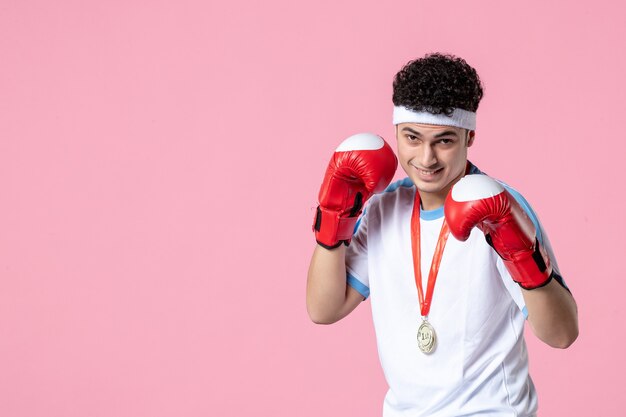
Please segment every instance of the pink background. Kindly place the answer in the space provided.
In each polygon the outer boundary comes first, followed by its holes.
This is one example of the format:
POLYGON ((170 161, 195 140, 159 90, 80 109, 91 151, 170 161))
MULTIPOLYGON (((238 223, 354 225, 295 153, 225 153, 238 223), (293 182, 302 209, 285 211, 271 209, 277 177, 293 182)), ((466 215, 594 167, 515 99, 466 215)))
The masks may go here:
POLYGON ((304 300, 306 273, 314 242, 310 229, 319 185, 332 150, 346 136, 361 131, 379 132, 395 145, 391 123, 391 78, 406 61, 431 51, 455 52, 478 69, 487 91, 479 112, 477 140, 469 156, 480 168, 518 188, 533 203, 551 237, 562 270, 579 303, 581 336, 571 349, 557 352, 528 335, 533 377, 540 393, 540 416, 613 416, 623 414, 623 375, 626 370, 624 308, 626 281, 618 264, 625 252, 622 238, 626 233, 624 187, 625 10, 620 1, 529 1, 516 3, 497 1, 343 1, 113 1, 107 2, 2 0, 0 7, 0 416, 379 416, 386 387, 378 361, 368 302, 335 326, 315 326, 307 317, 304 300))

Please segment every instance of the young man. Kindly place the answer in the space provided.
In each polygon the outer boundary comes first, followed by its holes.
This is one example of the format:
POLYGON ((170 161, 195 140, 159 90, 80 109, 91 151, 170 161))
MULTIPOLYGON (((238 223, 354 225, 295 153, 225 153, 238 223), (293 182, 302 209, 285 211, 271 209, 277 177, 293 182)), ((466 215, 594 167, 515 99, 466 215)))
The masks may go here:
POLYGON ((577 306, 562 278, 546 233, 529 204, 517 191, 483 173, 467 159, 467 150, 474 143, 476 113, 483 91, 475 70, 460 58, 434 53, 408 63, 395 77, 393 99, 399 163, 409 177, 386 188, 398 164, 392 150, 381 138, 370 134, 355 135, 342 143, 333 156, 320 191, 320 203, 314 223, 317 245, 312 258, 307 281, 307 308, 314 323, 330 324, 344 317, 366 298, 370 298, 380 358, 389 387, 383 406, 383 416, 535 416, 538 398, 528 372, 528 358, 522 331, 526 318, 536 336, 552 347, 566 348, 578 337, 577 306))

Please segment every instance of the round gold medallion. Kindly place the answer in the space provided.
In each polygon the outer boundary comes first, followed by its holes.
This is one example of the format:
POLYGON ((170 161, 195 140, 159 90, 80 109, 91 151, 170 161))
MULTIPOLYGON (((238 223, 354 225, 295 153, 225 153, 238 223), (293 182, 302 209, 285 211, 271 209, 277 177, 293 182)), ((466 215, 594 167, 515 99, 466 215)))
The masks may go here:
POLYGON ((424 320, 418 329, 417 335, 417 339, 419 348, 423 353, 427 354, 431 353, 434 349, 436 344, 436 336, 435 331, 428 321, 424 320))

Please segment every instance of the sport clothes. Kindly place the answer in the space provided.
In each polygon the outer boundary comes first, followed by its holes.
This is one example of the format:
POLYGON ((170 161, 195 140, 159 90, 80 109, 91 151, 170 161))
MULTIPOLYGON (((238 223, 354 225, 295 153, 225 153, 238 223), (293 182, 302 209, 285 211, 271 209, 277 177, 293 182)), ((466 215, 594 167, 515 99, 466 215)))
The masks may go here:
MULTIPOLYGON (((413 268, 410 223, 416 189, 410 178, 392 184, 384 193, 372 197, 359 223, 346 255, 348 283, 365 297, 370 297, 380 359, 389 388, 383 407, 383 417, 410 416, 533 416, 537 408, 536 393, 528 372, 528 360, 523 331, 526 309, 520 288, 511 278, 499 256, 487 243, 482 232, 475 228, 466 242, 460 242, 450 234, 443 254, 428 319, 437 334, 437 347, 430 355, 422 354, 417 345, 417 330, 422 322, 413 268)), ((422 287, 426 291, 430 267, 443 219, 443 208, 431 211, 420 211, 422 287)), ((558 268, 546 235, 529 205, 516 191, 504 185, 528 213, 537 228, 539 238, 549 255, 556 273, 558 268)), ((469 173, 482 173, 471 164, 469 173)))

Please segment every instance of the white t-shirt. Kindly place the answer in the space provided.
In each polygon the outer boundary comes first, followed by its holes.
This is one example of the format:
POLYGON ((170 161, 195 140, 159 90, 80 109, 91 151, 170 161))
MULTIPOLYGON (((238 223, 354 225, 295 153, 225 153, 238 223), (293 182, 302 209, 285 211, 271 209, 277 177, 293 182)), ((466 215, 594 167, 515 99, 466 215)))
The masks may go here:
MULTIPOLYGON (((392 184, 384 193, 371 197, 346 254, 348 283, 365 297, 370 297, 380 360, 389 388, 383 407, 383 417, 410 416, 533 416, 537 408, 536 392, 528 372, 528 358, 523 333, 526 310, 520 287, 513 281, 497 253, 488 245, 482 232, 475 228, 466 242, 460 242, 450 235, 444 251, 433 295, 429 318, 437 336, 436 350, 427 356, 418 349, 417 331, 422 321, 413 268, 410 223, 416 189, 410 178, 392 184)), ((425 293, 433 254, 443 220, 443 207, 437 210, 420 212, 422 287, 425 293)), ((538 237, 546 249, 558 274, 557 266, 547 238, 530 206, 518 193, 507 186, 507 190, 520 202, 540 231, 538 237)), ((481 173, 471 166, 471 173, 481 173)))

